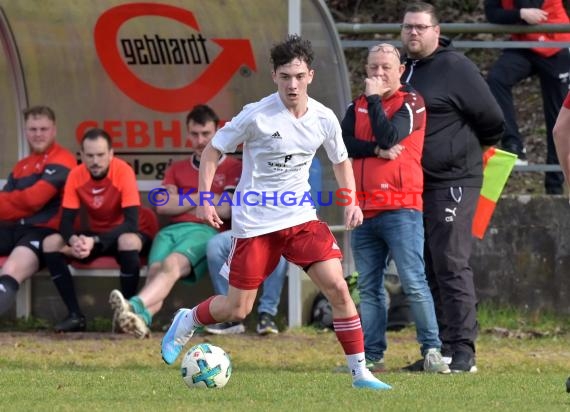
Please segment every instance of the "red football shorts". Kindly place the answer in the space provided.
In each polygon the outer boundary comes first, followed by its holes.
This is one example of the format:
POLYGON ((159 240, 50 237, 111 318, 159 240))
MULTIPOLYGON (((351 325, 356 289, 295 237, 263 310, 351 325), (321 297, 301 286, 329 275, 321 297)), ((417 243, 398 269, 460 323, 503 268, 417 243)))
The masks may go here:
POLYGON ((342 254, 338 245, 327 224, 320 221, 314 220, 289 228, 250 238, 234 238, 228 262, 229 268, 229 284, 236 288, 246 290, 258 289, 265 279, 275 269, 282 254, 289 261, 303 268, 307 268, 313 263, 337 258, 342 259, 342 254))

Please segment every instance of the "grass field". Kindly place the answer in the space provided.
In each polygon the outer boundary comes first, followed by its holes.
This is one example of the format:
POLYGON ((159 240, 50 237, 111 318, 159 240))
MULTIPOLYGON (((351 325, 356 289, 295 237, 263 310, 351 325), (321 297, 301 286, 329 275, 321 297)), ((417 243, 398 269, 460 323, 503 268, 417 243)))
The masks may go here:
MULTIPOLYGON (((543 321, 539 330, 527 324, 525 333, 509 333, 505 328, 483 333, 478 342, 478 374, 446 375, 401 372, 400 368, 417 359, 419 355, 413 328, 388 333, 389 347, 386 357, 388 371, 378 376, 395 388, 391 391, 376 392, 352 389, 349 375, 333 372, 334 367, 344 364, 344 357, 333 333, 304 328, 287 331, 277 336, 261 337, 251 334, 226 337, 196 336, 190 343, 209 341, 224 348, 232 356, 233 374, 226 388, 216 390, 188 389, 183 383, 178 366, 165 366, 160 357, 160 331, 142 342, 128 336, 94 332, 62 336, 46 332, 0 332, 0 410, 15 411, 43 410, 56 411, 186 411, 193 410, 236 411, 447 411, 570 411, 570 395, 565 390, 565 382, 570 373, 570 335, 551 322, 543 321)), ((495 312, 503 321, 483 315, 485 321, 500 326, 513 321, 512 313, 495 312)))

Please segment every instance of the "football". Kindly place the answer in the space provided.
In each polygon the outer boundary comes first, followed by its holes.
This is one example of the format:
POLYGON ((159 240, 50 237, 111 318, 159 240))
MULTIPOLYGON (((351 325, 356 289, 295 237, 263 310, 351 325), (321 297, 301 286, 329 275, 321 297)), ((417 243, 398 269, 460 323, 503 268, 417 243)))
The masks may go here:
POLYGON ((189 388, 221 388, 225 386, 229 380, 232 372, 231 360, 228 354, 220 347, 205 343, 194 345, 185 355, 181 364, 181 374, 184 381, 189 388))

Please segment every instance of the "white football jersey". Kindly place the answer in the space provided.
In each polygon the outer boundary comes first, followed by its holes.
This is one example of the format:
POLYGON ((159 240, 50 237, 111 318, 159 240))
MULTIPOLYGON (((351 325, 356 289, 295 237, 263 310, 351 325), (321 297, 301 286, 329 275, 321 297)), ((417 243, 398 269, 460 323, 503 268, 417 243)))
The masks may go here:
POLYGON ((334 165, 340 163, 348 158, 347 150, 343 142, 340 124, 333 111, 310 97, 308 101, 308 110, 302 117, 296 118, 289 112, 279 97, 277 92, 257 102, 246 105, 240 113, 218 131, 212 140, 212 145, 221 152, 234 152, 243 142, 243 159, 242 174, 232 202, 232 229, 234 236, 244 238, 257 236, 290 227, 316 219, 316 210, 310 200, 309 169, 313 158, 318 148, 323 145, 328 157, 334 165))

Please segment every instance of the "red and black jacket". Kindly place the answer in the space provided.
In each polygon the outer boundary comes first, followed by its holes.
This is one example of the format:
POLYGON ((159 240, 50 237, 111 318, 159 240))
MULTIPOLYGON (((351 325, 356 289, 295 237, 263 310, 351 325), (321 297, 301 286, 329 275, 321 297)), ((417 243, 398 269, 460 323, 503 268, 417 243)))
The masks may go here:
MULTIPOLYGON (((520 9, 525 8, 540 8, 548 13, 547 20, 543 23, 550 24, 569 24, 570 20, 564 7, 562 0, 485 0, 485 13, 489 22, 497 24, 527 24, 520 16, 520 9)), ((570 33, 523 33, 519 34, 512 34, 511 39, 519 41, 536 41, 547 42, 554 41, 559 42, 570 41, 570 33)), ((547 48, 537 47, 530 49, 534 52, 545 57, 553 56, 561 50, 560 48, 547 48)))
POLYGON ((8 178, 6 184, 0 193, 0 220, 25 225, 58 229, 61 212, 60 208, 64 186, 69 172, 77 163, 74 155, 69 151, 55 142, 46 152, 40 154, 34 153, 19 161, 14 168, 8 178))
POLYGON ((377 95, 367 96, 361 95, 350 105, 342 122, 343 137, 350 157, 352 156, 357 190, 366 193, 360 203, 366 217, 370 217, 380 211, 407 208, 422 210, 423 175, 421 161, 426 123, 426 112, 423 98, 407 84, 390 97, 382 99, 377 95), (374 153, 375 146, 386 150, 397 144, 406 147, 396 160, 377 158, 374 153))

